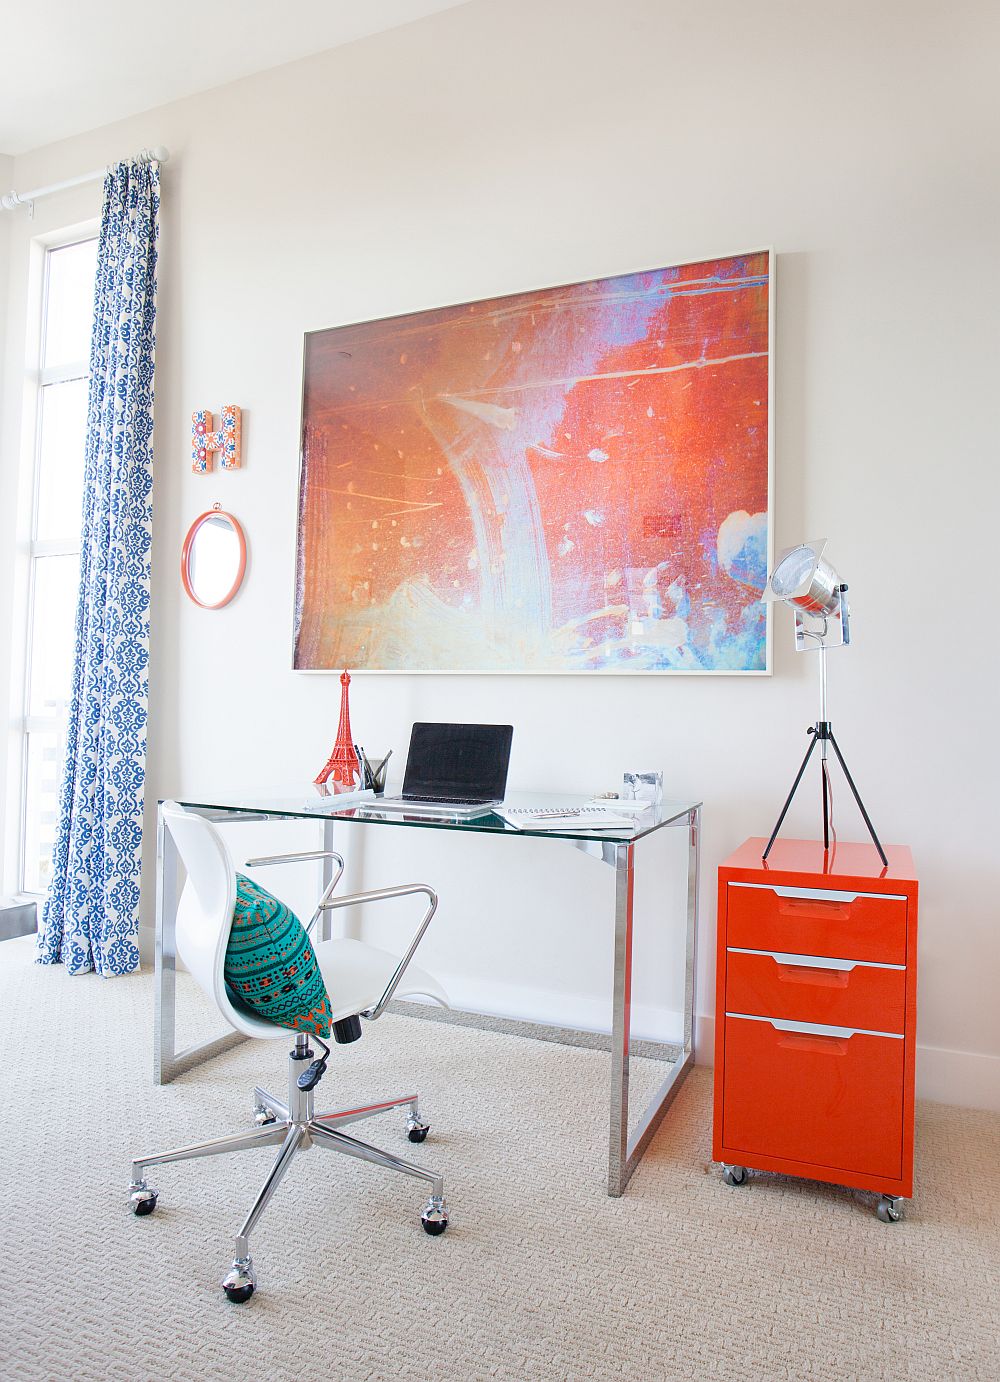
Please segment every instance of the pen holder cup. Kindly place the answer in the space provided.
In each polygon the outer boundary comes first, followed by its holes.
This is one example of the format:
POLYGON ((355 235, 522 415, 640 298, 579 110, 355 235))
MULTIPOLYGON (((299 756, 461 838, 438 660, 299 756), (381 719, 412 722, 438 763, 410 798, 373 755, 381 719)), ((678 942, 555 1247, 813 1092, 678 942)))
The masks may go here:
POLYGON ((384 793, 387 775, 388 754, 380 758, 370 758, 365 752, 360 753, 362 776, 361 787, 375 792, 376 796, 384 793))

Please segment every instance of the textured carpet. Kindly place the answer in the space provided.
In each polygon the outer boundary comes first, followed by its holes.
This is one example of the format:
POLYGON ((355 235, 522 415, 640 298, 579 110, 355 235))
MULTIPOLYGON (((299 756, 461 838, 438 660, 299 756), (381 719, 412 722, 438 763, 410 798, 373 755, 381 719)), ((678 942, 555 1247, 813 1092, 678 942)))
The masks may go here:
POLYGON ((135 1220, 125 1206, 129 1154, 235 1130, 247 1122, 250 1089, 259 1079, 278 1093, 284 1078, 282 1045, 249 1043, 162 1089, 151 1086, 151 980, 147 975, 104 981, 33 966, 30 939, 0 944, 3 1140, 0 1197, 0 1375, 5 1379, 269 1379, 450 1379, 788 1379, 1000 1378, 1000 1117, 929 1104, 918 1111, 918 1191, 903 1224, 881 1225, 864 1194, 760 1175, 746 1189, 728 1189, 710 1165, 710 1072, 689 1078, 622 1201, 604 1196, 606 1054, 387 1016, 335 1059, 321 1089, 324 1108, 420 1088, 433 1133, 424 1146, 410 1147, 393 1115, 362 1124, 358 1134, 443 1171, 453 1217, 446 1236, 428 1239, 419 1228, 420 1183, 319 1151, 300 1156, 253 1236, 260 1288, 250 1305, 230 1306, 217 1284, 231 1257, 231 1240, 274 1155, 267 1150, 156 1169, 160 1206, 150 1218, 135 1220))

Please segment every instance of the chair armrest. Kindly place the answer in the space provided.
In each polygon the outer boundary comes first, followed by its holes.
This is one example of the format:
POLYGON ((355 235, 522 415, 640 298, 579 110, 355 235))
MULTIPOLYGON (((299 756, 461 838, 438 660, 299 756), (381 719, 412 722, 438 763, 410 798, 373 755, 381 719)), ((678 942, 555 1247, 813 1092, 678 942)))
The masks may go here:
POLYGON ((343 858, 337 851, 305 851, 273 856, 268 856, 246 860, 244 867, 253 868, 283 863, 310 861, 331 858, 336 859, 343 870, 344 864, 343 858))
POLYGON ((426 884, 402 885, 352 894, 336 899, 320 901, 319 910, 333 910, 369 901, 383 900, 421 893, 429 899, 429 905, 406 952, 393 973, 382 995, 373 1007, 361 1012, 360 1016, 372 1021, 380 1017, 396 990, 437 908, 438 897, 435 891, 426 884))
POLYGON ((345 863, 342 855, 335 851, 306 851, 274 856, 268 856, 246 860, 244 868, 258 868, 277 864, 332 859, 336 861, 338 867, 330 883, 324 891, 318 904, 305 928, 307 935, 311 932, 331 894, 335 889, 344 871, 345 863))

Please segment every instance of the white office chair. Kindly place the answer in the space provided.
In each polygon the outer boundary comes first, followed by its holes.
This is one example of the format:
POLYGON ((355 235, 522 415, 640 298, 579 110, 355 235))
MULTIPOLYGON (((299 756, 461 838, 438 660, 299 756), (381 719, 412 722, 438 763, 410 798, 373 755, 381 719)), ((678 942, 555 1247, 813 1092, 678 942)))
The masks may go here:
MULTIPOLYGON (((289 1056, 287 1102, 259 1087, 254 1090, 254 1127, 235 1134, 132 1160, 129 1204, 136 1215, 148 1215, 155 1209, 158 1193, 143 1176, 150 1165, 280 1144, 280 1152, 239 1232, 232 1267, 221 1284, 230 1301, 248 1301, 257 1285, 248 1238, 296 1154, 316 1145, 427 1181, 431 1193, 420 1214, 423 1227, 431 1235, 443 1233, 449 1222, 442 1177, 343 1133, 342 1126, 392 1109, 408 1107, 407 1132, 410 1141, 423 1142, 429 1129, 420 1119, 417 1094, 336 1112, 315 1114, 312 1094, 325 1069, 329 1047, 307 1034, 297 1033, 289 1056), (325 1054, 316 1060, 310 1042, 320 1044, 325 1054)), ((211 822, 168 801, 162 807, 165 827, 170 830, 188 875, 177 913, 177 950, 193 977, 233 1028, 249 1037, 272 1040, 288 1037, 288 1030, 251 1015, 231 1002, 224 979, 224 965, 236 898, 237 878, 224 841, 211 822)), ((360 1017, 375 1021, 394 995, 426 995, 447 1007, 449 998, 436 980, 410 962, 438 905, 435 891, 420 883, 331 897, 345 866, 340 854, 320 851, 249 860, 247 868, 332 857, 339 866, 308 924, 310 930, 325 910, 412 894, 425 894, 429 904, 413 939, 402 958, 350 938, 312 942, 331 1003, 333 1036, 342 1045, 361 1036, 360 1017)))

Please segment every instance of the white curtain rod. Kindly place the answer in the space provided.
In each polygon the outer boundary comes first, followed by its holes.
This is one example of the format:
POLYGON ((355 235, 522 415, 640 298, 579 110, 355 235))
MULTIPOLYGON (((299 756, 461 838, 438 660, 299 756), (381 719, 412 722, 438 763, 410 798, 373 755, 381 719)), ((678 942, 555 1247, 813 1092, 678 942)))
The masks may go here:
MULTIPOLYGON (((0 207, 4 210, 13 210, 20 206, 28 206, 30 216, 33 203, 36 199, 92 181, 103 179, 109 168, 102 168, 78 176, 22 193, 13 190, 0 197, 0 207)), ((169 157, 169 152, 163 145, 150 148, 144 148, 137 157, 138 161, 147 163, 154 162, 165 163, 169 157)))

